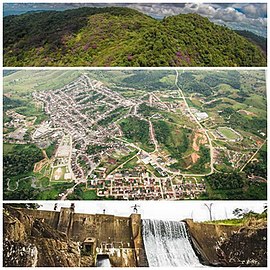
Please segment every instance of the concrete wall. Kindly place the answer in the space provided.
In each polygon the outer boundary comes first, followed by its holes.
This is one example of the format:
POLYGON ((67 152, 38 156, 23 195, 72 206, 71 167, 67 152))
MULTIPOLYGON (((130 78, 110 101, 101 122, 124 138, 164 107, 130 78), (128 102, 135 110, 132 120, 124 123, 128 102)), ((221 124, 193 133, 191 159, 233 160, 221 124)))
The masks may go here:
POLYGON ((129 217, 124 217, 102 214, 98 214, 94 215, 90 214, 75 213, 71 208, 61 208, 60 212, 54 211, 44 211, 38 210, 20 209, 28 215, 43 221, 59 231, 63 232, 70 240, 83 243, 86 239, 91 238, 95 239, 95 253, 106 253, 110 255, 110 259, 113 266, 128 266, 132 267, 139 266, 145 266, 146 262, 146 258, 143 246, 143 242, 141 234, 141 218, 139 214, 133 214, 129 217))
POLYGON ((135 250, 137 266, 139 267, 143 267, 148 266, 148 263, 143 241, 142 236, 141 216, 137 214, 132 214, 130 217, 131 221, 131 225, 133 238, 135 250))
POLYGON ((29 209, 21 209, 24 213, 35 218, 42 220, 54 228, 57 228, 58 223, 60 214, 60 212, 52 211, 35 210, 29 209))

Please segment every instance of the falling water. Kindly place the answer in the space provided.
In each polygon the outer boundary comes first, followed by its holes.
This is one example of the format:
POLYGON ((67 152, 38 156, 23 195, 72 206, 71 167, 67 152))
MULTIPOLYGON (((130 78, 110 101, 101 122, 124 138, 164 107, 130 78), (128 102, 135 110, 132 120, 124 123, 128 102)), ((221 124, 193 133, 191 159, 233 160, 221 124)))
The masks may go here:
POLYGON ((111 267, 110 261, 108 257, 98 257, 97 260, 96 266, 99 267, 111 267))
POLYGON ((180 267, 189 266, 191 267, 202 266, 199 261, 199 260, 194 251, 189 240, 185 224, 186 223, 173 221, 151 220, 147 219, 143 220, 143 224, 142 231, 144 244, 148 261, 150 267, 180 267))

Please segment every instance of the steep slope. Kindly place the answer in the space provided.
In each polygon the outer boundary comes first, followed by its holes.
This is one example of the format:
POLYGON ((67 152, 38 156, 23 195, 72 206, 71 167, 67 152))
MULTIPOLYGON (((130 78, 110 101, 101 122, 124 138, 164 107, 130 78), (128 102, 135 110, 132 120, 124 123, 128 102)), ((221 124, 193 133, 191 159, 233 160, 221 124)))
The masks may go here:
POLYGON ((267 38, 260 36, 257 35, 252 32, 244 30, 236 30, 235 32, 244 37, 255 44, 261 48, 265 55, 267 55, 267 38))
POLYGON ((216 25, 207 19, 195 14, 183 14, 169 17, 159 21, 132 9, 116 7, 108 8, 82 8, 58 12, 45 12, 4 17, 4 66, 11 66, 148 66, 266 66, 266 59, 261 49, 233 31, 225 27, 216 25))

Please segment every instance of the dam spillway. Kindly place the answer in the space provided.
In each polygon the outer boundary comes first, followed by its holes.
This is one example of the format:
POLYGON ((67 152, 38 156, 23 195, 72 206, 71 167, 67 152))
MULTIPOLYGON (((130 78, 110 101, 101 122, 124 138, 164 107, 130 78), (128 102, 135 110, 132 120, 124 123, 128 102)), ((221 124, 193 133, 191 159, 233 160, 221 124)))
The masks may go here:
POLYGON ((170 221, 157 220, 144 219, 142 222, 142 235, 147 258, 150 267, 183 267, 187 266, 192 267, 197 267, 202 266, 191 245, 185 223, 184 222, 170 221))
POLYGON ((96 267, 111 267, 111 262, 110 264, 109 256, 105 254, 101 255, 103 254, 99 255, 97 255, 97 258, 96 267))

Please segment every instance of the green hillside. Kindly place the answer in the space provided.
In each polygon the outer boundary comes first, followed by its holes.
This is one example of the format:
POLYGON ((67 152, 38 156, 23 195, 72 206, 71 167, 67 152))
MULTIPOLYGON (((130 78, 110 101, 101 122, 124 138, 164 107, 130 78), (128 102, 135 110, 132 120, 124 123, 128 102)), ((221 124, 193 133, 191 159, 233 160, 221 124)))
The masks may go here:
POLYGON ((160 21, 132 9, 116 7, 108 8, 82 8, 58 12, 44 12, 4 17, 4 66, 11 66, 266 66, 266 59, 261 49, 243 37, 228 28, 214 24, 207 19, 195 14, 184 14, 168 17, 160 21))

